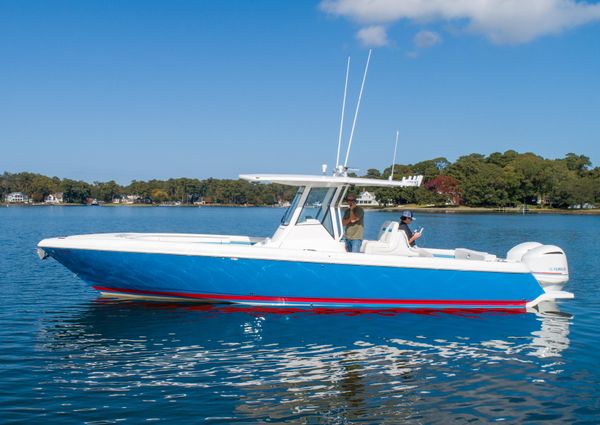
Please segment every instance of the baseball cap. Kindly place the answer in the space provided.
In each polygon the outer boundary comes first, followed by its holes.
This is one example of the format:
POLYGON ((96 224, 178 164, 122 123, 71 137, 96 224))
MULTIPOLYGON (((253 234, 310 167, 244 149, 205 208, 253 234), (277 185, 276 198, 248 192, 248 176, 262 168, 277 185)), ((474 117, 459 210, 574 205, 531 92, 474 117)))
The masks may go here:
POLYGON ((416 220, 412 212, 407 210, 402 212, 401 217, 409 218, 413 220, 416 220))

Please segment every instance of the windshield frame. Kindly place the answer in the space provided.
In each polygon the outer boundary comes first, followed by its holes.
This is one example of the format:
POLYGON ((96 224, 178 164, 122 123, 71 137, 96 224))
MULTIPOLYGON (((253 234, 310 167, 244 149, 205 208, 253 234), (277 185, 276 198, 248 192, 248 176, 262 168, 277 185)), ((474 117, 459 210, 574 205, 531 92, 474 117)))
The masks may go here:
POLYGON ((297 208, 298 204, 304 193, 306 186, 300 186, 297 191, 290 205, 280 220, 280 224, 283 226, 288 226, 292 220, 294 213, 297 208))
POLYGON ((303 204, 296 225, 302 225, 319 224, 323 226, 332 237, 335 238, 335 226, 332 214, 332 208, 335 203, 337 187, 324 187, 314 186, 309 188, 306 198, 303 204), (312 223, 307 220, 314 220, 312 223))

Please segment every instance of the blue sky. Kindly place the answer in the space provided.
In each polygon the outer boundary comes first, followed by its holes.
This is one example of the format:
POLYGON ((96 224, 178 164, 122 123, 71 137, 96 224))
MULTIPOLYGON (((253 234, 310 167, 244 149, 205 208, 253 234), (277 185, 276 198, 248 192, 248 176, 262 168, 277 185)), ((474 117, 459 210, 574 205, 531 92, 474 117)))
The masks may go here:
POLYGON ((239 173, 266 172, 319 173, 322 162, 334 166, 347 56, 352 57, 345 135, 347 141, 368 48, 374 48, 348 165, 365 172, 369 168, 382 169, 390 164, 396 130, 400 131, 399 163, 412 163, 440 156, 453 160, 462 155, 508 150, 531 151, 549 158, 563 157, 568 152, 589 155, 595 166, 600 165, 600 4, 562 0, 538 0, 536 10, 524 8, 525 1, 481 0, 479 9, 455 9, 461 3, 442 0, 401 2, 355 0, 291 1, 25 1, 0 1, 0 172, 32 171, 47 175, 95 181, 185 177, 236 178, 239 173))

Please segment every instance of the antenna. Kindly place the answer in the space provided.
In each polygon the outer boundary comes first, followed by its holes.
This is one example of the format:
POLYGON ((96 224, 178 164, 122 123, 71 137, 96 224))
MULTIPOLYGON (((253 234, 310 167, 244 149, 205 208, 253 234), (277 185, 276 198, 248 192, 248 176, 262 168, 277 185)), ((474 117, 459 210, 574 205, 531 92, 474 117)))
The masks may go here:
POLYGON ((346 73, 344 93, 343 100, 341 115, 339 135, 337 152, 336 163, 336 169, 338 168, 339 164, 340 153, 342 136, 343 130, 343 124, 344 120, 345 110, 347 91, 349 73, 350 63, 350 57, 348 57, 347 62, 347 68, 346 73))
POLYGON ((397 129, 395 143, 394 152, 391 170, 391 174, 389 178, 390 181, 393 180, 394 169, 396 158, 397 147, 399 135, 399 131, 397 129))
POLYGON ((369 49, 369 52, 362 81, 361 87, 355 112, 353 123, 349 140, 349 144, 347 150, 344 164, 344 168, 347 167, 348 160, 351 147, 352 143, 355 126, 358 114, 366 77, 370 60, 372 49, 369 49))

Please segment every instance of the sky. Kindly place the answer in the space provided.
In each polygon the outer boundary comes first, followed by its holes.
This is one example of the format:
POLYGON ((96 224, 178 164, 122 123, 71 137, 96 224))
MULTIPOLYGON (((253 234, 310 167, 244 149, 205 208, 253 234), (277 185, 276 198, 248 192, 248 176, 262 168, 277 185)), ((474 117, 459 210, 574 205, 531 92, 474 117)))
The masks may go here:
POLYGON ((347 165, 364 174, 370 167, 382 170, 391 164, 397 130, 400 136, 396 163, 408 164, 444 156, 451 161, 471 153, 489 154, 510 149, 558 159, 570 152, 589 156, 594 166, 600 165, 600 2, 565 0, 364 0, 280 1, 273 0, 69 1, 0 0, 0 172, 26 171, 93 182, 115 180, 123 185, 136 180, 176 178, 234 178, 243 173, 320 173, 322 164, 335 165, 347 60, 351 57, 342 151, 345 155, 368 52, 373 48, 347 165))

